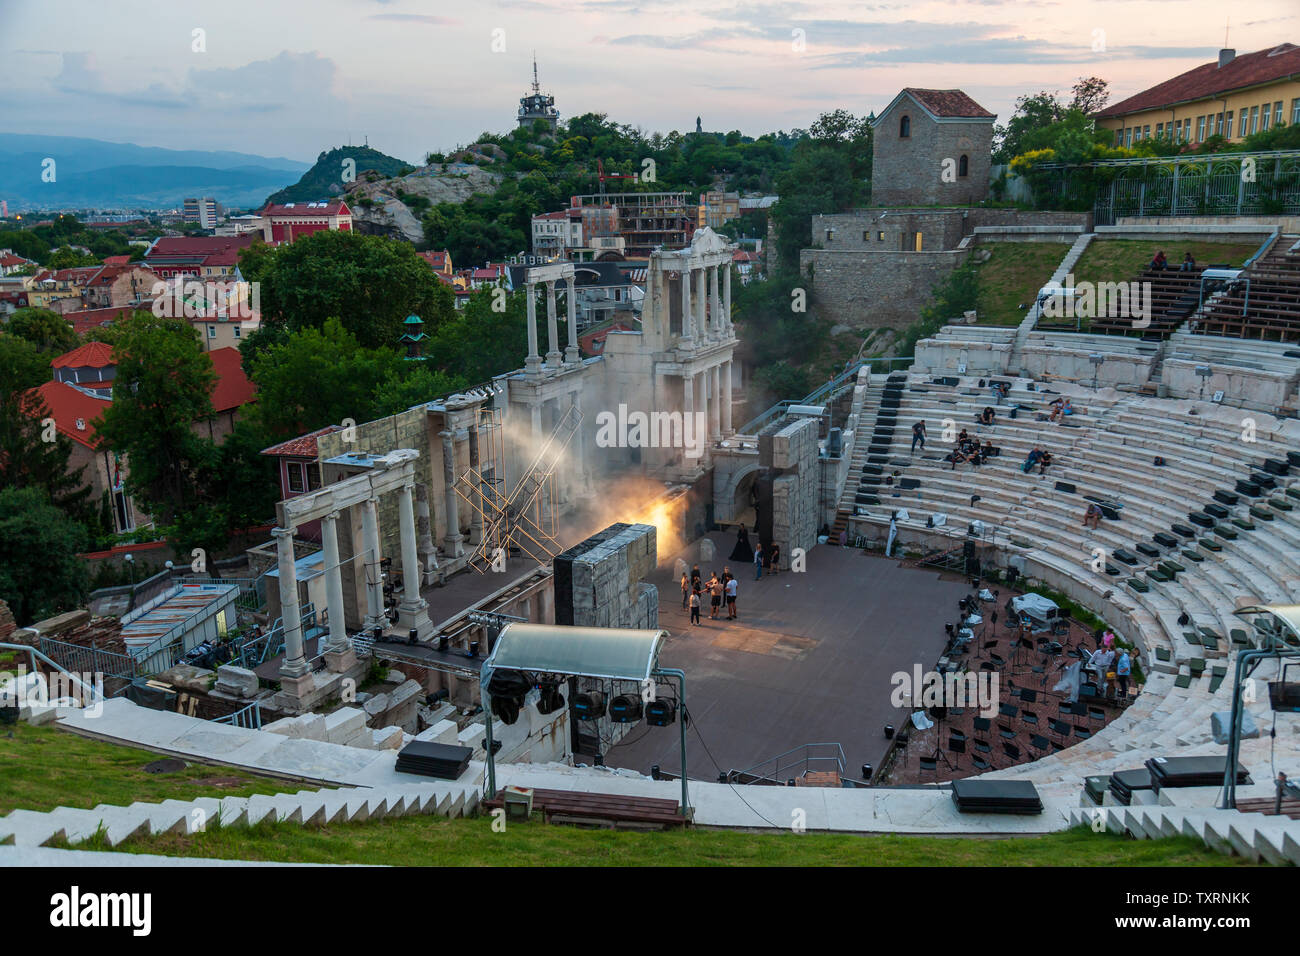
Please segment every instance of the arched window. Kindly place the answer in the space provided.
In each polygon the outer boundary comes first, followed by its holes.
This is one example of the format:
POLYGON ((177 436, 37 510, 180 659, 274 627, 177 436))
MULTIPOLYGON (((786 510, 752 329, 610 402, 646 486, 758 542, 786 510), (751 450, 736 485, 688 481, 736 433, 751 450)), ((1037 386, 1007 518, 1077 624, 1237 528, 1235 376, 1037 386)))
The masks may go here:
POLYGON ((910 138, 910 117, 906 115, 903 115, 900 120, 899 133, 900 138, 910 138))
POLYGON ((968 176, 969 172, 969 164, 968 155, 964 154, 959 157, 958 172, 959 177, 964 178, 968 176))

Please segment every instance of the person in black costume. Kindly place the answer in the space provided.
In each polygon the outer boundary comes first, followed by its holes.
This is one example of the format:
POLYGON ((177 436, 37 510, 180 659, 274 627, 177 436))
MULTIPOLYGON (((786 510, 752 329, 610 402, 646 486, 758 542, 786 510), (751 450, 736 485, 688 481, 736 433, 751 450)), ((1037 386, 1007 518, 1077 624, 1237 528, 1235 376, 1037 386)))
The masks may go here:
POLYGON ((746 527, 743 523, 739 527, 736 544, 730 555, 730 560, 748 563, 753 561, 753 550, 750 544, 746 527))

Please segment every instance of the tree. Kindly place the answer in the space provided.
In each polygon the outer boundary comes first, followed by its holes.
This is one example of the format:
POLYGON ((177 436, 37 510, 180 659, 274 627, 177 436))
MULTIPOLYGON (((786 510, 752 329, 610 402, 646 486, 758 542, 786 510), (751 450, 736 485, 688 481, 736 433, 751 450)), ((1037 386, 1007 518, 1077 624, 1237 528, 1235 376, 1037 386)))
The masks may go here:
POLYGON ((77 555, 87 549, 87 530, 53 505, 40 488, 7 487, 0 491, 0 595, 10 607, 18 624, 24 626, 38 620, 83 606, 89 583, 86 565, 77 555))
POLYGON ((405 317, 417 313, 431 329, 450 317, 454 310, 453 295, 407 242, 332 229, 304 237, 276 251, 262 277, 263 323, 284 324, 291 331, 322 328, 329 317, 337 317, 364 347, 394 346, 402 333, 405 317))
POLYGON ((1059 121, 1063 116, 1065 109, 1054 92, 1041 91, 1036 94, 1026 94, 1017 99, 1014 112, 1006 126, 995 126, 993 161, 998 164, 1009 163, 1011 159, 1027 151, 1023 141, 1030 134, 1059 121))
POLYGON ((96 256, 68 246, 62 246, 48 255, 44 264, 51 269, 56 270, 89 266, 101 264, 96 256))
POLYGON ((99 530, 93 508, 88 500, 90 492, 83 479, 84 466, 76 469, 71 468, 72 442, 46 423, 49 412, 33 389, 49 379, 48 359, 31 343, 14 335, 0 334, 0 488, 34 488, 93 533, 99 530))
POLYGON ((216 377, 210 359, 199 350, 196 331, 184 320, 153 317, 150 313, 136 312, 125 324, 115 348, 117 367, 112 403, 95 424, 101 444, 124 456, 129 462, 128 489, 164 526, 198 502, 197 476, 201 469, 211 464, 215 446, 195 433, 193 425, 213 416, 211 397, 216 377))
POLYGON ((1078 110, 1086 116, 1090 116, 1104 108, 1109 99, 1109 91, 1108 82, 1100 77, 1093 76, 1079 79, 1072 88, 1073 97, 1069 105, 1070 109, 1078 110))
MULTIPOLYGON (((493 306, 500 300, 491 289, 482 289, 475 293, 454 319, 435 332, 425 351, 429 363, 451 377, 460 379, 462 387, 487 381, 494 376, 520 367, 527 356, 527 326, 526 295, 520 291, 504 299, 505 311, 496 311, 493 306)), ((546 343, 544 309, 538 308, 539 343, 546 343)), ((564 292, 557 292, 557 312, 565 314, 564 292)))
POLYGON ((251 375, 260 395, 253 414, 272 441, 285 439, 351 418, 355 423, 374 418, 375 391, 386 382, 403 377, 403 360, 393 348, 365 349, 337 318, 328 318, 321 329, 308 328, 291 333, 281 342, 250 356, 251 375))
POLYGON ((79 344, 77 335, 67 320, 56 312, 39 308, 21 308, 14 312, 6 327, 6 331, 24 339, 33 344, 42 352, 54 357, 74 348, 79 344))

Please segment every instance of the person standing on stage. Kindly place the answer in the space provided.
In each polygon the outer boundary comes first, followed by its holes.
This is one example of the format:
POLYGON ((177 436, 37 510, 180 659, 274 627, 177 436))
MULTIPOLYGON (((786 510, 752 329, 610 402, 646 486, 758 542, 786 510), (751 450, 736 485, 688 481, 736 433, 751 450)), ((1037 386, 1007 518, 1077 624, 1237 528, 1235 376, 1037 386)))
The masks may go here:
POLYGON ((736 604, 738 592, 738 580, 734 577, 730 577, 726 583, 726 599, 728 611, 728 618, 733 620, 737 618, 736 604))
POLYGON ((680 585, 683 603, 683 609, 688 609, 689 603, 690 584, 687 573, 684 570, 681 577, 680 585))

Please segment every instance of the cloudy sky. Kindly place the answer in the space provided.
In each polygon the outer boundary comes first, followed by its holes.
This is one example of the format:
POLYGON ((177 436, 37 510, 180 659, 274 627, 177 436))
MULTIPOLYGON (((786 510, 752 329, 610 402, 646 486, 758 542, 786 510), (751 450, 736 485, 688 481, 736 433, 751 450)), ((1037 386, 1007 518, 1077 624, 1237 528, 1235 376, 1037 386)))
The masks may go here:
POLYGON ((237 150, 310 161, 329 146, 363 142, 409 161, 513 126, 518 97, 528 89, 534 47, 543 84, 565 117, 592 110, 648 131, 690 130, 698 113, 707 129, 757 133, 808 126, 823 111, 842 107, 860 115, 883 107, 901 87, 963 88, 1005 122, 1018 95, 1043 89, 1066 91, 1080 75, 1108 78, 1116 100, 1215 57, 1229 26, 1229 44, 1242 53, 1300 39, 1300 7, 1295 0, 1257 0, 1229 5, 1213 0, 901 0, 894 2, 719 0, 301 0, 171 0, 0 0, 0 131, 78 135, 151 146, 237 150))

